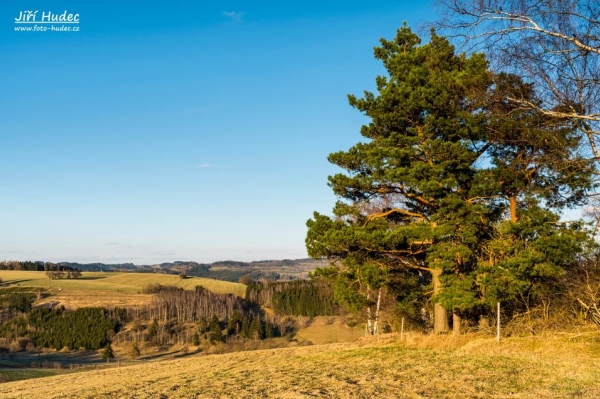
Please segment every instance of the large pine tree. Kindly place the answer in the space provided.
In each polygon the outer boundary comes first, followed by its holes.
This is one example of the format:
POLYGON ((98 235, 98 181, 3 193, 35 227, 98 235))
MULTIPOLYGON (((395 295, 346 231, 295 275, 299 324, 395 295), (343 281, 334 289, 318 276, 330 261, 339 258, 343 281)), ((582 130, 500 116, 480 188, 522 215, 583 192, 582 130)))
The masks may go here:
POLYGON ((506 240, 505 246, 515 245, 515 254, 503 257, 504 267, 535 239, 539 245, 557 245, 565 235, 571 238, 558 262, 551 260, 552 250, 531 260, 526 272, 504 274, 504 281, 528 281, 543 268, 555 271, 564 267, 562 259, 582 250, 575 243, 582 235, 565 234, 565 229, 556 224, 557 216, 543 207, 578 203, 590 185, 588 163, 573 156, 578 143, 568 123, 549 120, 537 114, 512 108, 503 100, 513 90, 534 92, 515 77, 491 74, 483 54, 457 54, 447 40, 432 33, 430 42, 421 46, 420 39, 404 25, 391 41, 381 39, 381 46, 375 48, 375 57, 383 62, 388 75, 376 77, 378 95, 366 91, 362 99, 349 95, 350 104, 372 120, 360 130, 365 139, 348 150, 331 154, 328 160, 346 171, 329 178, 329 184, 339 199, 331 217, 317 213, 308 221, 307 248, 310 256, 328 259, 338 266, 319 274, 339 281, 337 293, 355 305, 368 304, 370 291, 384 285, 419 290, 410 275, 416 271, 430 282, 434 309, 434 332, 439 333, 448 330, 448 310, 453 312, 457 328, 462 313, 489 305, 491 298, 501 298, 498 293, 486 296, 486 290, 502 290, 501 284, 494 284, 489 280, 502 273, 502 262, 489 261, 490 253, 498 253, 499 240, 506 240), (504 218, 513 227, 518 223, 518 203, 530 227, 529 241, 524 241, 502 226, 504 218), (539 215, 538 219, 532 226, 531 215, 539 215))
MULTIPOLYGON (((474 165, 485 150, 485 117, 477 111, 481 96, 492 83, 483 55, 457 55, 447 40, 433 34, 429 43, 421 46, 420 39, 404 25, 392 41, 382 40, 380 47, 375 48, 375 56, 383 62, 390 76, 377 78, 378 96, 367 91, 361 100, 349 95, 350 104, 371 118, 371 122, 362 128, 361 133, 367 140, 346 151, 331 154, 329 160, 348 172, 330 177, 329 184, 341 200, 335 205, 333 218, 316 213, 308 223, 307 248, 311 256, 343 261, 346 267, 356 270, 357 285, 378 283, 360 276, 366 270, 371 270, 369 276, 385 274, 388 270, 411 269, 428 273, 433 285, 434 302, 443 289, 440 278, 443 273, 455 273, 466 276, 475 267, 477 246, 486 236, 490 210, 474 201, 470 201, 475 169, 474 165)), ((436 300, 434 312, 434 328, 437 333, 448 329, 446 310, 436 300)))

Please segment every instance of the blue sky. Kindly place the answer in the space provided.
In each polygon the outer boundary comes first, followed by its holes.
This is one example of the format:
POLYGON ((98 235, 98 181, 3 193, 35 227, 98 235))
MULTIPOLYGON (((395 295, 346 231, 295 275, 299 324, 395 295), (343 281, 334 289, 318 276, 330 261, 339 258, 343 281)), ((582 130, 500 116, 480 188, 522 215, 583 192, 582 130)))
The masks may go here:
POLYGON ((361 139, 359 128, 367 119, 347 104, 347 95, 374 89, 374 77, 384 71, 371 52, 381 37, 391 38, 404 20, 413 27, 436 18, 430 1, 301 1, 232 1, 210 2, 186 1, 19 1, 6 2, 0 9, 0 178, 0 259, 95 262, 129 262, 145 264, 177 260, 213 261, 226 259, 251 260, 305 257, 305 224, 315 210, 329 214, 336 199, 327 185, 327 176, 339 171, 327 162, 327 154, 348 148, 361 139), (43 12, 79 14, 79 32, 15 32, 15 20, 23 10, 38 10, 37 21, 43 12))

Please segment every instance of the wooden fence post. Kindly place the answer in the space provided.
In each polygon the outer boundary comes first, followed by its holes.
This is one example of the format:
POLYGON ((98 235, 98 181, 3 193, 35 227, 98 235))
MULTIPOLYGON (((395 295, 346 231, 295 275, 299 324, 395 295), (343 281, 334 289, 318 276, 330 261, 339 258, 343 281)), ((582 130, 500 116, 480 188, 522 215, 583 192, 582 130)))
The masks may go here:
POLYGON ((498 302, 497 305, 497 342, 500 342, 501 333, 500 332, 501 325, 500 318, 501 309, 500 306, 500 302, 498 302))

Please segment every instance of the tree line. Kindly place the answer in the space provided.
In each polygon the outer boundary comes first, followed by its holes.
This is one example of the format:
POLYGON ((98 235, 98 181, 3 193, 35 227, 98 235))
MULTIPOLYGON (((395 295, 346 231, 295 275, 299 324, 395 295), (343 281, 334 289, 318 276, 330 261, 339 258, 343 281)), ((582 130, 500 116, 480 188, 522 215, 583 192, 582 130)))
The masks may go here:
POLYGON ((55 264, 50 262, 32 261, 0 261, 0 270, 13 270, 36 271, 45 271, 48 278, 52 279, 77 278, 81 277, 81 271, 77 269, 64 264, 55 264))
POLYGON ((37 261, 26 261, 8 260, 0 261, 0 270, 19 270, 40 271, 44 271, 45 262, 37 261))
POLYGON ((334 298, 332 289, 329 283, 307 280, 298 280, 283 282, 274 282, 266 280, 261 280, 257 282, 250 282, 247 286, 246 298, 250 301, 257 304, 271 308, 279 315, 288 315, 313 317, 323 315, 333 315, 338 313, 338 306, 334 298))
POLYGON ((160 286, 153 297, 152 303, 145 308, 150 318, 165 321, 173 319, 179 322, 197 322, 202 318, 210 319, 216 317, 220 320, 225 320, 232 316, 234 312, 243 313, 248 313, 251 307, 242 299, 231 294, 218 294, 210 291, 201 286, 197 286, 194 290, 186 290, 171 286, 160 286))
POLYGON ((74 310, 68 310, 63 307, 59 307, 52 309, 40 307, 28 311, 22 316, 14 318, 0 326, 0 335, 6 339, 11 340, 27 338, 37 347, 50 347, 60 349, 64 348, 75 349, 83 348, 88 349, 99 349, 108 343, 108 332, 115 332, 118 323, 109 317, 108 310, 101 308, 82 308, 74 310))
POLYGON ((324 283, 294 281, 284 284, 270 283, 265 281, 254 285, 252 297, 247 300, 228 294, 216 294, 200 286, 190 290, 156 284, 145 287, 144 292, 153 294, 152 301, 146 305, 128 308, 83 308, 72 310, 50 305, 34 307, 34 301, 40 297, 39 293, 20 288, 11 288, 0 290, 0 336, 4 338, 1 348, 15 350, 44 347, 78 349, 98 349, 112 342, 124 343, 139 348, 143 344, 159 346, 176 344, 187 345, 198 345, 202 342, 213 344, 233 340, 260 340, 294 333, 296 324, 288 315, 304 315, 333 314, 336 310, 331 291, 324 283), (254 301, 263 299, 269 297, 270 304, 274 307, 276 314, 267 314, 261 308, 261 304, 254 301))

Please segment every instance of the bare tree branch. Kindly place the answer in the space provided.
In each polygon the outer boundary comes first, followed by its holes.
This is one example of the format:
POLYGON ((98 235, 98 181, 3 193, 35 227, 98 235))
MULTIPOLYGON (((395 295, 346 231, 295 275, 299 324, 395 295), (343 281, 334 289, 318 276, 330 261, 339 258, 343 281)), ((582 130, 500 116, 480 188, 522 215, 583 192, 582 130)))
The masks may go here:
POLYGON ((532 84, 543 102, 539 104, 532 103, 523 98, 513 97, 506 99, 525 108, 534 109, 552 117, 578 121, 582 139, 588 144, 581 150, 600 165, 600 153, 598 146, 600 139, 600 2, 592 0, 438 0, 437 3, 444 15, 434 26, 444 34, 452 38, 466 51, 485 51, 495 70, 517 74, 532 84))

